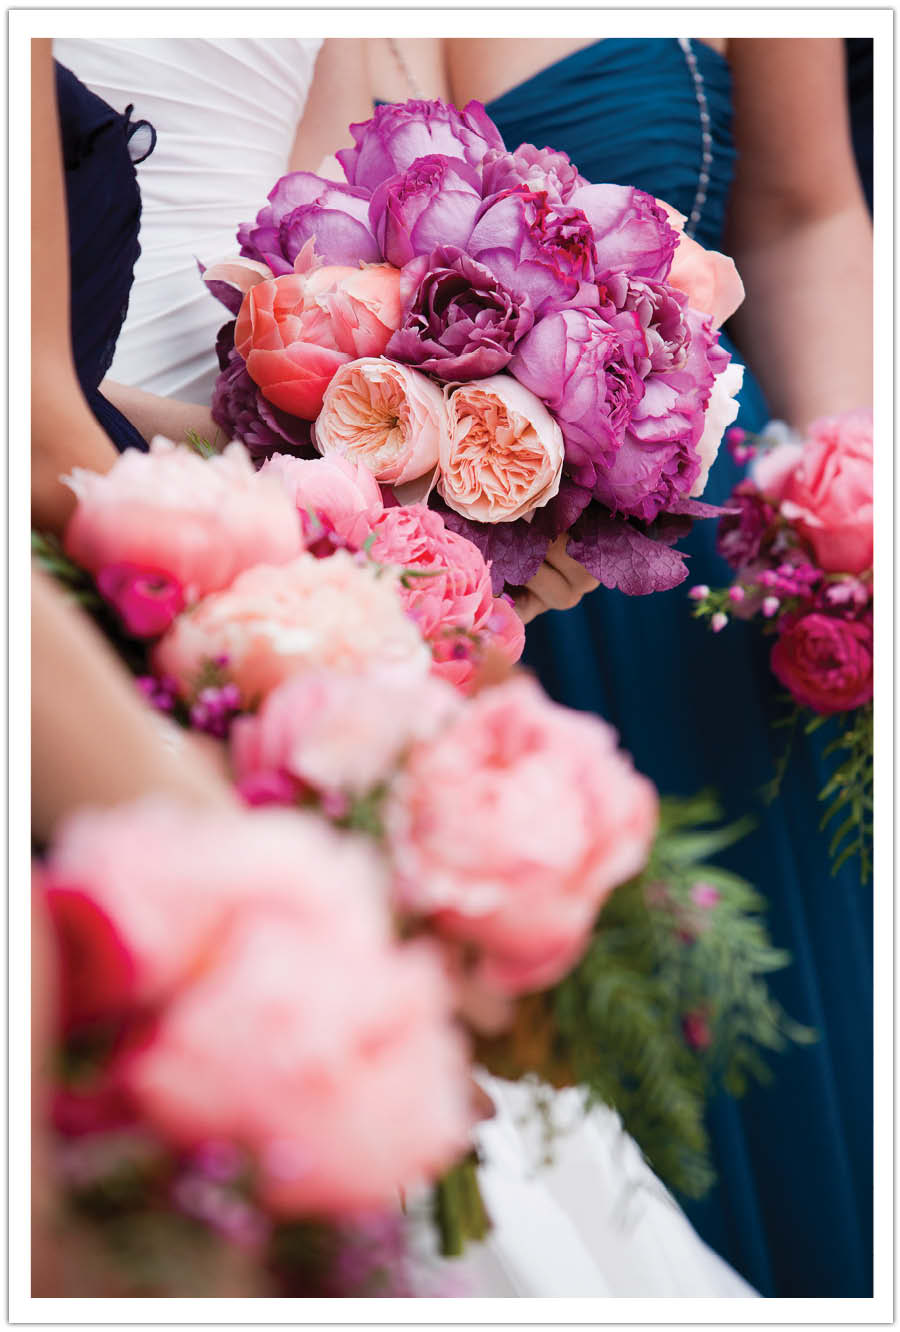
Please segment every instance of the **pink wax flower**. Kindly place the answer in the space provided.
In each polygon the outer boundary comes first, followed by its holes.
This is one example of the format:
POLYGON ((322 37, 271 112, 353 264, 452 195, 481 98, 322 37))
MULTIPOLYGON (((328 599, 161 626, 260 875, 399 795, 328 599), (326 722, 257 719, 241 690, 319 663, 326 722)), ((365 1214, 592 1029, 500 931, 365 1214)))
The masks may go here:
POLYGON ((733 261, 727 256, 706 249, 695 240, 685 234, 684 228, 687 218, 663 200, 657 199, 656 203, 665 211, 669 222, 678 233, 678 241, 667 278, 669 284, 686 293, 689 306, 711 317, 714 328, 718 328, 734 314, 744 300, 744 288, 733 261))
POLYGON ((314 430, 315 445, 324 456, 338 455, 365 466, 379 482, 401 486, 433 471, 447 436, 447 410, 441 389, 421 372, 383 357, 365 357, 346 364, 337 371, 327 388, 314 430))
POLYGON ((240 785, 268 774, 282 774, 320 792, 344 792, 361 797, 391 778, 411 744, 432 738, 463 706, 456 693, 441 681, 427 677, 412 684, 404 674, 396 675, 375 664, 359 676, 320 672, 292 676, 271 693, 256 714, 240 719, 231 733, 231 760, 240 785))
POLYGON ((773 672, 800 704, 824 714, 850 710, 870 701, 873 693, 873 648, 871 624, 860 621, 850 621, 814 612, 800 618, 782 631, 772 649, 771 664, 773 672))
POLYGON ((327 386, 341 364, 362 357, 381 355, 400 322, 405 294, 400 271, 385 264, 358 268, 330 265, 288 274, 252 287, 244 299, 235 328, 235 347, 246 363, 248 373, 270 403, 307 421, 317 418, 327 386))
MULTIPOLYGON (((451 1023, 451 994, 439 961, 425 943, 397 946, 379 934, 368 934, 347 918, 343 895, 330 896, 341 885, 328 873, 316 882, 318 897, 331 908, 308 920, 302 913, 263 904, 237 918, 211 965, 176 997, 163 1015, 154 1041, 129 1066, 129 1082, 151 1122, 177 1143, 189 1148, 214 1135, 244 1145, 254 1157, 257 1195, 266 1207, 285 1216, 340 1215, 395 1202, 398 1190, 437 1176, 465 1149, 470 1125, 464 1044, 451 1023)), ((293 869, 305 877, 310 867, 300 861, 293 869)))
POLYGON ((858 573, 871 568, 873 553, 873 419, 871 409, 819 420, 810 427, 801 458, 785 480, 781 490, 781 513, 795 523, 814 549, 818 564, 824 571, 858 573))
POLYGON ((129 633, 139 638, 154 638, 164 632, 184 606, 184 598, 181 587, 167 575, 126 563, 107 565, 98 572, 96 580, 98 589, 107 601, 116 609, 129 633))
POLYGON ((722 893, 715 885, 702 881, 698 881, 692 886, 690 895, 693 902, 698 906, 705 909, 710 909, 716 905, 720 899, 722 893))
MULTIPOLYGON (((95 575, 114 566, 145 570, 179 588, 187 604, 206 594, 228 586, 241 571, 259 563, 280 564, 294 558, 303 546, 293 506, 273 479, 259 477, 242 445, 231 443, 221 455, 206 459, 190 449, 156 438, 148 453, 127 449, 104 475, 76 468, 67 481, 79 501, 65 532, 65 551, 74 561, 95 575)), ((139 625, 151 622, 147 585, 107 574, 107 582, 127 612, 139 625)), ((174 605, 175 591, 160 598, 164 605, 174 605)))
POLYGON ((561 428, 538 397, 510 375, 502 374, 464 384, 448 393, 448 431, 441 444, 438 489, 448 505, 465 517, 480 522, 508 522, 527 516, 546 504, 559 492, 565 449, 561 428))
POLYGON ((552 704, 530 679, 520 676, 478 695, 436 740, 415 746, 389 800, 386 822, 396 864, 398 902, 405 909, 428 918, 440 933, 475 945, 480 951, 484 981, 502 992, 514 994, 549 986, 571 967, 585 947, 596 916, 606 896, 645 864, 656 828, 658 803, 654 789, 616 748, 615 733, 603 721, 552 704))
POLYGON ((365 466, 336 455, 320 459, 301 459, 282 454, 276 454, 261 467, 261 473, 277 478, 295 503, 306 541, 311 544, 322 529, 338 544, 357 550, 363 546, 383 508, 380 489, 372 474, 365 466))
POLYGON ((248 707, 262 699, 280 683, 299 671, 322 668, 358 672, 376 661, 404 668, 411 678, 420 678, 429 668, 430 654, 417 628, 404 611, 405 595, 397 577, 355 560, 347 551, 339 551, 322 561, 306 553, 283 567, 260 565, 239 576, 228 590, 203 599, 190 613, 180 616, 154 650, 153 668, 178 680, 181 696, 192 700, 203 665, 218 657, 227 657, 226 677, 237 686, 248 707))
POLYGON ((389 936, 381 868, 366 845, 337 836, 326 824, 297 811, 217 812, 184 809, 159 797, 104 811, 82 811, 67 819, 56 836, 43 877, 43 889, 60 944, 63 1010, 73 1022, 158 1006, 189 981, 214 952, 226 921, 235 913, 266 902, 285 903, 310 921, 323 912, 346 911, 366 930, 389 936))

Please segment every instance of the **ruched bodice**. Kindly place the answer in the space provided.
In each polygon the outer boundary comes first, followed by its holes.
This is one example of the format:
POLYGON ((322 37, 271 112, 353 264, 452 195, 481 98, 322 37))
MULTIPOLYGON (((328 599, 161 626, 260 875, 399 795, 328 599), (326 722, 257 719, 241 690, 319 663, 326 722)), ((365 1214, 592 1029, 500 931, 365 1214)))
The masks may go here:
POLYGON ((138 240, 141 202, 134 165, 154 146, 154 132, 147 122, 132 119, 131 108, 121 114, 87 89, 70 70, 55 63, 57 97, 65 179, 69 240, 70 324, 73 353, 79 382, 97 419, 119 448, 146 446, 135 428, 99 393, 99 385, 112 364, 115 345, 127 312, 134 267, 140 252, 138 240))
MULTIPOLYGON (((871 891, 861 888, 855 864, 831 878, 816 794, 826 781, 822 735, 800 736, 779 800, 767 807, 759 797, 783 738, 773 725, 785 712, 768 660, 770 642, 755 624, 733 623, 715 639, 691 614, 685 585, 668 593, 634 599, 600 588, 573 610, 543 614, 528 629, 526 658, 553 696, 571 706, 599 712, 613 722, 636 763, 665 793, 686 794, 711 786, 718 789, 728 816, 755 815, 757 830, 721 858, 768 896, 773 940, 792 954, 793 965, 771 979, 788 1012, 819 1030, 820 1042, 775 1059, 775 1086, 753 1090, 742 1104, 722 1098, 711 1122, 721 1185, 705 1203, 685 1206, 701 1234, 765 1295, 865 1296, 871 1292, 871 1140, 872 978, 871 891)), ((637 185, 691 216, 700 183, 706 112, 709 181, 694 235, 709 248, 721 248, 735 154, 731 125, 731 76, 727 60, 700 41, 690 43, 698 80, 680 43, 669 38, 609 38, 576 51, 489 103, 486 109, 510 148, 524 141, 566 151, 587 179, 637 185)), ((726 584, 731 572, 715 553, 715 524, 705 521, 681 544, 690 554, 690 583, 726 584)), ((720 503, 743 474, 723 447, 713 468, 704 498, 720 503)), ((763 396, 748 367, 738 423, 754 431, 768 418, 763 396)))

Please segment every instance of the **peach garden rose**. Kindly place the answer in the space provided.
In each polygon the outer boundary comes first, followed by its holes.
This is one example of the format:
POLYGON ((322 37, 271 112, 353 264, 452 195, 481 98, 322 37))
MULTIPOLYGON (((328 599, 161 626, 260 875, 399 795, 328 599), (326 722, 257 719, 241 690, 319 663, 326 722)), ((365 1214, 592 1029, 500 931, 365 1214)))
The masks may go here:
POLYGON ((537 396, 509 375, 499 374, 448 390, 449 432, 441 451, 438 490, 447 504, 463 516, 478 522, 509 522, 526 516, 558 494, 564 458, 564 441, 560 427, 537 396))

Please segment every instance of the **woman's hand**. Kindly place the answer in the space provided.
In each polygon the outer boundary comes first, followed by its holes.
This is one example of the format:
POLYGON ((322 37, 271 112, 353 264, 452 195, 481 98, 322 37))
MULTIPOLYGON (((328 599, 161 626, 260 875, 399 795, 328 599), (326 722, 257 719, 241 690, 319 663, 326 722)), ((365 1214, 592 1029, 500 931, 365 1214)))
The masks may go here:
POLYGON ((570 610, 579 603, 583 596, 597 588, 600 584, 589 572, 565 553, 568 538, 565 532, 553 542, 540 569, 516 598, 516 609, 524 623, 528 623, 538 615, 548 610, 570 610))

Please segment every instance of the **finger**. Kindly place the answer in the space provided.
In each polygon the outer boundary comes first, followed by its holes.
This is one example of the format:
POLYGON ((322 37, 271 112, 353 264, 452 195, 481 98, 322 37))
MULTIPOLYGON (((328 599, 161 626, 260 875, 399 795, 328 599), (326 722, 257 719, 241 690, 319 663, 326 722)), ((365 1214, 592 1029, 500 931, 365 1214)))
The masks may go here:
POLYGON ((544 612, 547 608, 534 593, 526 589, 522 589, 514 594, 514 606, 517 613, 524 624, 528 624, 539 614, 544 612))
POLYGON ((599 586, 599 582, 579 563, 570 557, 566 552, 566 547, 568 540, 568 535, 564 533, 552 543, 547 552, 546 561, 574 586, 583 593, 587 591, 591 591, 599 586))
POLYGON ((554 567, 545 562, 527 585, 527 589, 540 599, 546 607, 557 609, 570 609, 575 606, 580 598, 579 590, 554 567))

